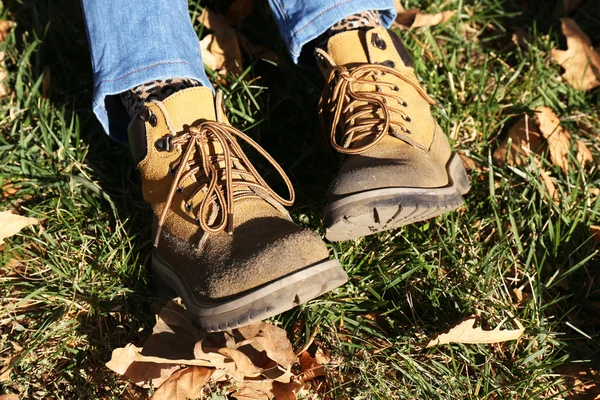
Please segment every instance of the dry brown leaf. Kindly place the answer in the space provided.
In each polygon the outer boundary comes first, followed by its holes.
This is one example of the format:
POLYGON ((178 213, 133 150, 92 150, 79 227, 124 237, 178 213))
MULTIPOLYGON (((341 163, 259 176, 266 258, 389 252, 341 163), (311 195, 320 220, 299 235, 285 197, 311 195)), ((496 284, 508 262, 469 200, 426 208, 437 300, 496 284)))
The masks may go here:
POLYGON ((497 343, 519 339, 523 334, 525 329, 518 320, 514 320, 520 329, 512 330, 501 330, 500 325, 496 328, 492 330, 485 330, 480 327, 474 327, 479 318, 475 315, 467 318, 446 330, 444 333, 437 334, 426 346, 427 348, 443 344, 453 343, 486 344, 497 343))
POLYGON ((198 19, 205 27, 215 32, 208 35, 200 41, 203 61, 208 67, 222 74, 229 72, 234 73, 240 73, 242 70, 242 58, 238 36, 231 25, 231 21, 224 16, 215 13, 205 8, 198 19))
POLYGON ((573 365, 571 366, 565 366, 558 369, 557 372, 565 381, 566 385, 569 389, 567 393, 567 399, 600 399, 600 371, 592 369, 587 370, 583 367, 578 365, 573 365))
POLYGON ((111 370, 128 378, 137 385, 143 387, 158 387, 164 382, 176 371, 180 368, 178 364, 153 362, 138 361, 138 356, 141 349, 130 344, 123 348, 118 348, 113 351, 111 360, 105 364, 111 370))
POLYGON ((237 382, 235 386, 232 389, 232 397, 238 400, 269 400, 273 399, 280 400, 296 400, 296 395, 300 390, 304 384, 298 382, 282 383, 278 382, 262 381, 244 381, 242 382, 237 382))
POLYGON ((405 29, 434 26, 447 21, 453 17, 456 13, 456 11, 444 11, 439 13, 431 14, 423 13, 417 9, 401 10, 397 14, 394 25, 397 27, 405 29))
POLYGON ((587 145, 582 141, 580 140, 576 140, 575 142, 577 150, 577 154, 576 158, 578 163, 582 166, 585 166, 589 161, 589 163, 593 163, 594 161, 593 156, 587 145))
POLYGON ((0 21, 0 42, 4 41, 8 35, 11 29, 15 24, 13 21, 1 20, 0 21))
MULTIPOLYGON (((20 354, 15 354, 2 360, 1 366, 0 369, 1 370, 0 375, 0 383, 7 382, 10 378, 10 377, 12 370, 13 364, 20 356, 20 354)), ((21 350, 16 350, 19 351, 21 350)))
POLYGON ((575 21, 569 18, 561 18, 561 24, 562 32, 566 36, 567 44, 567 50, 552 49, 551 56, 566 70, 562 76, 568 83, 577 89, 588 90, 592 89, 600 85, 600 55, 597 51, 593 49, 590 39, 580 28, 575 21))
POLYGON ((600 226, 591 225, 589 229, 592 236, 592 239, 597 242, 600 243, 600 226))
POLYGON ((555 185, 550 176, 546 171, 542 168, 541 163, 537 163, 539 168, 540 176, 548 194, 553 201, 558 205, 558 192, 555 185))
POLYGON ((552 110, 548 107, 542 106, 544 107, 537 107, 536 110, 535 119, 543 136, 547 140, 550 153, 550 157, 553 164, 559 166, 566 174, 569 169, 569 163, 568 156, 571 145, 570 140, 571 136, 569 132, 560 126, 560 120, 552 110))
POLYGON ((176 372, 155 391, 150 400, 179 400, 194 399, 198 398, 203 387, 209 380, 214 370, 214 369, 204 367, 192 366, 180 370, 176 372))
POLYGON ((226 13, 227 18, 233 21, 238 23, 244 20, 250 15, 253 10, 254 6, 253 0, 234 0, 226 13))
POLYGON ((3 394, 5 395, 0 395, 0 400, 19 400, 19 397, 17 395, 13 394, 3 394))
POLYGON ((107 364, 110 369, 131 379, 138 385, 147 385, 151 383, 156 387, 166 380, 182 365, 214 368, 211 380, 221 381, 234 379, 240 381, 261 379, 270 382, 276 388, 275 382, 279 383, 292 384, 291 366, 297 360, 284 330, 264 322, 225 332, 209 333, 197 329, 191 322, 186 310, 174 301, 167 304, 157 316, 157 321, 152 334, 142 348, 130 344, 122 348, 114 350, 112 358, 107 364))
POLYGON ((493 157, 495 162, 499 165, 503 165, 506 160, 509 165, 523 165, 529 163, 529 153, 541 154, 545 149, 546 144, 538 127, 530 119, 525 116, 519 120, 508 130, 507 140, 502 143, 494 152, 493 157), (511 142, 510 152, 508 148, 509 138, 511 142))
POLYGON ((24 228, 30 225, 37 225, 38 221, 34 218, 25 217, 13 213, 9 211, 2 211, 0 214, 0 244, 4 243, 4 239, 13 236, 24 228))

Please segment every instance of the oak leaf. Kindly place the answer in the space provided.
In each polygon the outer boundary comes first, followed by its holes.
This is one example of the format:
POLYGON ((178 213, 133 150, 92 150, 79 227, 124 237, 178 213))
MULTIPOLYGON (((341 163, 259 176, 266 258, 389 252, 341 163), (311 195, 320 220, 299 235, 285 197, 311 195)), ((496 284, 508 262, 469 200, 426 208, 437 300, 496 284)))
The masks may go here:
POLYGON ((203 387, 210 379, 214 369, 204 367, 192 366, 180 370, 176 372, 155 391, 150 400, 179 400, 194 399, 198 398, 203 387))
POLYGON ((520 119, 509 129, 506 140, 494 151, 493 158, 498 165, 503 165, 505 161, 510 165, 524 165, 528 163, 530 153, 541 154, 546 150, 546 143, 543 138, 538 126, 530 119, 526 115, 520 119), (508 145, 510 141, 510 149, 508 145))
POLYGON ((442 344, 455 343, 478 344, 486 344, 497 343, 519 339, 525 331, 525 329, 518 320, 514 319, 519 329, 513 330, 500 330, 501 323, 497 328, 490 330, 485 330, 480 327, 474 327, 478 321, 478 317, 474 315, 463 320, 457 324, 449 328, 444 332, 436 335, 426 346, 427 348, 442 344))
POLYGON ((406 10, 402 9, 401 11, 398 11, 394 26, 400 28, 405 29, 434 26, 447 21, 453 17, 456 13, 456 11, 445 11, 433 14, 424 13, 418 9, 412 9, 406 10))
POLYGON ((2 211, 0 214, 0 244, 4 243, 4 239, 13 236, 24 228, 30 225, 37 225, 38 221, 34 218, 25 217, 13 213, 9 211, 2 211))
POLYGON ((552 49, 551 56, 566 70, 562 76, 564 80, 577 89, 588 90, 592 89, 600 85, 600 55, 598 51, 593 49, 590 39, 580 28, 575 21, 569 18, 561 18, 561 29, 567 40, 567 50, 552 49))
POLYGON ((229 72, 234 73, 240 73, 242 70, 242 56, 237 34, 234 28, 231 26, 232 22, 226 17, 211 11, 206 7, 197 20, 215 33, 206 35, 200 42, 203 61, 208 67, 222 74, 229 72))

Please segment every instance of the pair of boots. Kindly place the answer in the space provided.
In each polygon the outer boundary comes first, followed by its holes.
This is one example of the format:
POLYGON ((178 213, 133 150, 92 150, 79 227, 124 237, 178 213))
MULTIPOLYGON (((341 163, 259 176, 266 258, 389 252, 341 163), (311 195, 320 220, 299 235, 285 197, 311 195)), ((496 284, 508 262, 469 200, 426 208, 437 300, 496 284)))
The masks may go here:
MULTIPOLYGON (((229 125, 224 114, 221 95, 214 96, 210 88, 196 87, 179 91, 164 100, 147 102, 129 128, 131 149, 143 179, 143 198, 152 206, 155 216, 152 267, 156 284, 180 296, 198 325, 207 331, 227 330, 267 318, 314 298, 346 282, 347 276, 337 260, 330 260, 327 248, 319 236, 295 225, 284 207, 292 204, 294 197, 292 185, 280 166, 249 137, 229 125), (249 161, 239 144, 240 140, 252 146, 271 163, 287 184, 289 196, 285 199, 272 190, 249 161)), ((365 31, 354 30, 338 34, 329 39, 326 51, 317 50, 318 64, 327 81, 319 106, 321 125, 336 151, 346 155, 338 175, 331 186, 325 218, 326 238, 332 241, 351 239, 437 216, 462 204, 462 195, 469 190, 469 182, 459 157, 453 154, 445 135, 431 115, 430 105, 434 103, 416 81, 410 58, 397 36, 383 27, 365 31)))

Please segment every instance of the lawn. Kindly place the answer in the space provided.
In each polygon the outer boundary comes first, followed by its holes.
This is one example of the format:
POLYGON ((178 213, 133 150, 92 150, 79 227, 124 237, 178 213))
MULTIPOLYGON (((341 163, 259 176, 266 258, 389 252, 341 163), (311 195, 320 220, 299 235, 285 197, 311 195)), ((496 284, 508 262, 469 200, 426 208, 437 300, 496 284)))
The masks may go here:
MULTIPOLYGON (((398 31, 415 58, 415 71, 439 106, 434 111, 456 150, 470 159, 471 190, 463 208, 435 219, 352 241, 329 244, 332 256, 339 259, 350 278, 348 285, 275 318, 272 322, 286 329, 295 348, 302 347, 318 329, 314 341, 340 363, 327 374, 327 396, 337 399, 594 399, 600 392, 600 245, 590 232, 590 225, 600 225, 600 177, 596 162, 578 165, 574 144, 568 155, 573 165, 566 173, 553 163, 547 153, 513 166, 495 161, 493 154, 514 123, 540 106, 551 107, 571 136, 587 144, 595 160, 600 160, 600 89, 580 91, 560 79, 561 67, 549 56, 552 48, 566 48, 561 31, 562 0, 406 0, 404 8, 417 7, 427 11, 456 10, 451 21, 429 28, 398 31), (482 326, 514 329, 519 321, 526 329, 521 339, 498 344, 448 344, 424 349, 427 339, 471 315, 480 315, 482 326), (558 192, 553 201, 543 182, 544 173, 550 177, 558 192), (514 32, 525 33, 527 43, 520 47, 512 41, 514 32)), ((148 393, 104 367, 114 348, 143 341, 151 334, 155 314, 165 302, 153 295, 147 269, 151 244, 151 212, 141 199, 140 182, 127 147, 107 139, 91 111, 92 75, 81 9, 77 1, 2 0, 0 19, 17 22, 0 46, 5 55, 7 96, 0 97, 0 211, 11 210, 41 221, 0 245, 0 372, 11 369, 0 385, 0 394, 14 393, 22 399, 102 399, 141 398, 148 393)), ((264 2, 255 1, 255 10, 238 28, 251 42, 277 51, 278 61, 247 60, 244 77, 211 75, 212 81, 226 93, 229 121, 260 143, 283 166, 295 185, 298 199, 290 211, 295 221, 321 234, 327 187, 337 168, 323 156, 316 107, 324 83, 318 71, 299 69, 292 64, 264 2)), ((598 46, 600 42, 600 9, 596 0, 587 0, 568 13, 598 46)), ((196 19, 205 5, 224 13, 228 1, 190 2, 190 13, 199 37, 207 33, 196 19)))

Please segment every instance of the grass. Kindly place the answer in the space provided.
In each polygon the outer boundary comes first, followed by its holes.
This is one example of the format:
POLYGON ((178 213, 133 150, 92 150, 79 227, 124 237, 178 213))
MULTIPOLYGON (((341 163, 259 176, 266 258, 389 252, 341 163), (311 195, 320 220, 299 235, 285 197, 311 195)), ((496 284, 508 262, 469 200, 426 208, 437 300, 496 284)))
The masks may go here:
MULTIPOLYGON (((566 174, 546 160, 543 164, 558 188, 561 202, 553 203, 543 188, 536 164, 500 167, 492 162, 492 153, 511 125, 521 116, 542 105, 552 107, 571 134, 589 145, 596 160, 600 160, 600 91, 578 92, 557 79, 562 71, 549 57, 549 49, 564 45, 558 18, 561 0, 511 2, 499 0, 459 1, 402 1, 429 11, 458 10, 455 18, 444 25, 411 32, 398 32, 415 58, 416 72, 430 93, 441 105, 436 116, 457 150, 470 156, 479 166, 470 172, 472 186, 464 207, 443 217, 361 239, 329 245, 350 276, 350 282, 339 290, 275 318, 298 347, 318 328, 317 342, 343 362, 330 373, 330 396, 337 399, 530 399, 566 398, 573 382, 564 371, 582 371, 581 381, 595 380, 600 362, 600 307, 598 243, 592 240, 588 225, 599 224, 600 201, 592 189, 600 187, 597 165, 575 168, 566 174), (485 326, 513 328, 517 319, 527 328, 521 340, 497 345, 445 345, 424 350, 420 345, 429 337, 472 314, 480 315, 485 326), (515 27, 523 27, 530 36, 527 48, 514 47, 510 38, 515 27)), ((91 113, 92 79, 81 9, 74 2, 4 0, 0 18, 17 21, 17 26, 0 46, 5 51, 11 95, 0 100, 0 207, 38 218, 42 224, 8 240, 0 249, 0 360, 12 367, 10 379, 0 384, 0 393, 15 393, 24 399, 134 398, 142 393, 104 367, 113 348, 148 338, 161 301, 153 297, 145 270, 150 244, 150 212, 140 198, 140 182, 126 148, 107 139, 91 113)), ((324 166, 315 111, 323 80, 316 71, 297 69, 287 57, 271 16, 260 4, 239 28, 251 41, 275 49, 281 56, 276 65, 258 60, 248 64, 246 81, 230 75, 217 83, 226 92, 230 121, 260 142, 282 164, 294 182, 298 197, 291 213, 297 222, 320 233, 327 185, 335 173, 335 165, 324 166)), ((590 0, 570 14, 598 45, 600 41, 600 9, 590 0)), ((201 6, 192 0, 189 12, 198 14, 201 6)), ((210 5, 223 11, 228 5, 221 2, 210 5)))

